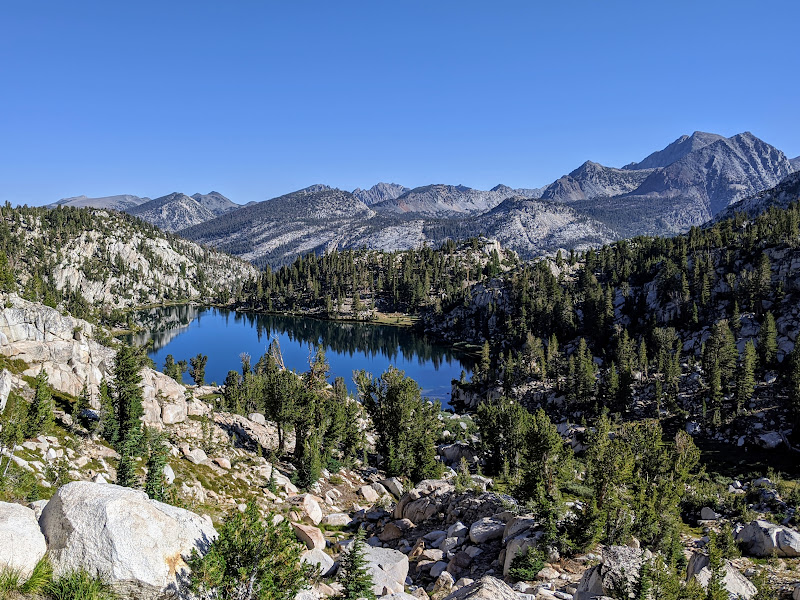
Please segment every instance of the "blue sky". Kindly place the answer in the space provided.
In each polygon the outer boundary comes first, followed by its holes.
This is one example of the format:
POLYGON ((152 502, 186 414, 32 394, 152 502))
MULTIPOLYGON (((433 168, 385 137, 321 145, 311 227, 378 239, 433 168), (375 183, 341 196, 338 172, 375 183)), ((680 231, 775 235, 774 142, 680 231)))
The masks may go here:
POLYGON ((589 159, 616 167, 640 159, 685 133, 700 129, 729 135, 748 130, 792 156, 800 155, 800 84, 796 41, 800 10, 796 2, 472 2, 466 1, 270 2, 240 1, 82 2, 7 0, 0 5, 0 202, 43 204, 68 196, 129 193, 154 197, 171 192, 221 191, 236 202, 263 200, 319 181, 349 190, 391 180, 411 187, 431 183, 461 184, 486 189, 500 182, 516 187, 542 186, 589 159))

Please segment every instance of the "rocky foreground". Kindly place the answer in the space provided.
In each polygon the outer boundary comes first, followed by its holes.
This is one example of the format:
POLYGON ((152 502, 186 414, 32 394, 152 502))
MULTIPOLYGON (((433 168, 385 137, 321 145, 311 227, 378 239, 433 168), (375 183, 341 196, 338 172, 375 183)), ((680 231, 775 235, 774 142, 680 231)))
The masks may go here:
MULTIPOLYGON (((474 475, 468 485, 456 481, 454 467, 475 460, 474 439, 439 446, 439 459, 450 467, 443 479, 421 481, 416 487, 363 466, 327 473, 305 494, 292 484, 293 466, 271 457, 278 445, 277 432, 261 414, 239 415, 215 411, 208 397, 217 389, 186 387, 156 370, 144 370, 145 424, 165 433, 170 453, 164 473, 176 506, 151 500, 143 492, 113 485, 120 456, 101 439, 75 423, 66 410, 57 410, 59 423, 52 435, 40 436, 3 451, 16 468, 29 474, 51 497, 28 504, 0 502, 0 564, 28 574, 47 552, 57 575, 79 567, 107 579, 122 598, 187 597, 188 559, 191 550, 205 551, 216 535, 215 524, 229 511, 244 510, 246 502, 254 499, 263 513, 290 523, 297 537, 307 548, 302 560, 318 565, 322 576, 297 597, 304 600, 333 596, 337 592, 336 572, 358 526, 368 534, 367 558, 376 596, 387 598, 478 599, 589 599, 615 596, 621 582, 633 582, 651 555, 633 538, 628 546, 599 547, 591 553, 565 558, 549 547, 545 563, 529 580, 515 581, 510 572, 514 558, 529 548, 539 548, 543 525, 510 497, 494 492, 492 480, 474 475)), ((0 373, 0 407, 11 393, 31 397, 30 378, 44 368, 53 387, 63 394, 77 396, 84 381, 93 387, 110 374, 114 350, 99 343, 90 324, 11 296, 0 314, 0 348, 7 366, 0 373)), ((788 525, 793 515, 771 481, 730 481, 731 493, 758 494, 759 500, 749 506, 758 518, 748 523, 730 523, 748 557, 725 562, 724 584, 732 597, 755 598, 757 592, 749 577, 767 565, 769 576, 787 596, 799 600, 800 533, 788 525)), ((707 586, 711 576, 706 548, 709 533, 727 520, 709 508, 704 508, 697 529, 686 530, 683 540, 688 566, 684 577, 707 586)), ((455 433, 469 417, 442 416, 455 433)), ((136 470, 141 477, 146 470, 140 461, 136 470)), ((575 428, 564 427, 565 436, 575 428)))

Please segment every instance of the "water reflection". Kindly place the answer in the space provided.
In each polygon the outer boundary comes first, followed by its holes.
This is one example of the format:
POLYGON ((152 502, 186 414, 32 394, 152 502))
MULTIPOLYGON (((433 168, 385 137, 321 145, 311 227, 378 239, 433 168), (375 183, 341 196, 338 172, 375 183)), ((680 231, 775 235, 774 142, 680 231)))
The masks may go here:
POLYGON ((254 364, 273 338, 278 338, 288 368, 304 371, 308 365, 309 346, 321 344, 325 347, 333 375, 344 377, 352 390, 351 374, 354 369, 365 369, 378 375, 390 364, 404 370, 419 383, 428 396, 446 401, 449 396, 451 379, 459 377, 463 368, 468 374, 473 367, 474 359, 445 345, 435 344, 408 328, 371 324, 327 321, 303 317, 242 313, 220 309, 185 306, 174 306, 137 312, 136 319, 147 331, 128 337, 128 341, 139 345, 153 340, 151 356, 160 367, 166 354, 173 354, 176 360, 187 359, 199 352, 209 356, 206 380, 221 382, 229 369, 238 369, 240 365, 239 355, 243 352, 250 354, 254 364))

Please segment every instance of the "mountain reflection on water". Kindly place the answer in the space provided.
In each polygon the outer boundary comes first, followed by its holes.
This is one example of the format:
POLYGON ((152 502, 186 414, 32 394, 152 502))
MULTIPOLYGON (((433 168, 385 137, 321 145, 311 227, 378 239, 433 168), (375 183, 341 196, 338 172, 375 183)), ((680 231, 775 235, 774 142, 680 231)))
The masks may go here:
POLYGON ((309 348, 322 343, 331 367, 331 376, 343 376, 353 392, 352 370, 364 369, 378 376, 391 364, 404 371, 419 383, 425 395, 446 402, 449 397, 451 379, 460 377, 462 369, 469 374, 474 364, 474 357, 445 345, 435 344, 408 328, 363 323, 327 321, 305 317, 243 313, 221 309, 183 305, 139 311, 135 316, 145 331, 127 337, 127 342, 141 345, 151 340, 153 344, 149 354, 160 368, 167 354, 172 354, 176 360, 187 359, 199 353, 209 355, 205 380, 221 383, 229 370, 240 370, 242 352, 250 354, 253 365, 265 351, 272 339, 278 339, 287 367, 300 372, 308 368, 309 348))

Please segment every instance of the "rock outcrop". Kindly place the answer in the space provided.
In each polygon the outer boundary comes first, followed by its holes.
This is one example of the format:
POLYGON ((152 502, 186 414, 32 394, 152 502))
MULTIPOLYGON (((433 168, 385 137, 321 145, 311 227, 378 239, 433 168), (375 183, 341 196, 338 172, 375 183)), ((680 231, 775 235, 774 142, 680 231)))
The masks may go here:
POLYGON ((787 527, 780 526, 763 520, 755 520, 743 528, 736 536, 736 541, 742 545, 746 552, 754 556, 761 557, 777 556, 782 557, 800 557, 800 533, 787 527))
MULTIPOLYGON (((42 368, 48 374, 48 382, 54 389, 74 397, 79 396, 84 384, 88 386, 92 408, 99 409, 99 385, 104 378, 109 381, 113 380, 113 366, 115 351, 95 341, 95 326, 83 320, 64 315, 49 307, 24 300, 13 294, 6 297, 9 306, 0 310, 0 353, 11 358, 22 360, 30 366, 23 374, 35 377, 42 368)), ((188 413, 184 387, 162 373, 145 367, 142 372, 144 424, 156 428, 185 421, 188 413)), ((4 380, 0 377, 0 391, 4 380)))
POLYGON ((80 568, 86 569, 91 575, 103 575, 122 597, 134 599, 155 599, 170 591, 179 589, 181 576, 187 569, 185 560, 193 550, 205 551, 217 534, 210 520, 183 509, 151 500, 143 492, 113 485, 84 482, 73 482, 61 487, 49 502, 42 513, 40 525, 47 542, 49 555, 56 575, 80 568))
POLYGON ((0 502, 0 569, 8 568, 19 573, 24 579, 30 575, 38 561, 45 555, 47 548, 45 539, 40 530, 34 510, 18 504, 0 502))

